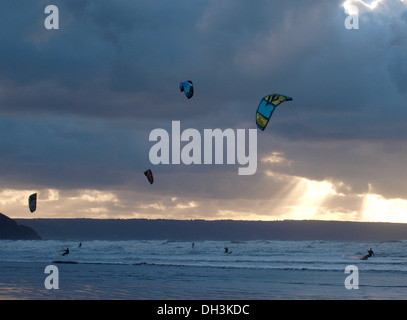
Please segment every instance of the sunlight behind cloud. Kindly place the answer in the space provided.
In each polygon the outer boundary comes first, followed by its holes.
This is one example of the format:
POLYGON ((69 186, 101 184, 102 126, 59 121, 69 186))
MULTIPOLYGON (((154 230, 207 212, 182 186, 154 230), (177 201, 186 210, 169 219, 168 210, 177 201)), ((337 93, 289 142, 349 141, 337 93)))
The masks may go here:
POLYGON ((282 187, 277 189, 279 194, 274 194, 272 198, 259 201, 255 199, 242 199, 238 201, 221 201, 213 200, 210 204, 205 200, 171 196, 167 198, 152 198, 141 203, 133 202, 124 202, 114 191, 88 190, 80 190, 64 191, 53 189, 37 190, 39 198, 37 211, 32 215, 28 210, 28 197, 34 190, 18 190, 8 189, 0 190, 0 212, 14 218, 94 218, 98 219, 114 218, 199 219, 215 220, 220 219, 251 220, 336 220, 407 223, 407 200, 399 198, 387 199, 382 195, 374 193, 372 187, 364 194, 355 194, 340 181, 314 180, 303 177, 287 175, 266 170, 265 173, 271 184, 279 183, 282 187), (354 205, 348 205, 354 200, 354 205), (347 206, 341 205, 347 202, 347 206))
POLYGON ((371 10, 374 10, 382 0, 378 0, 372 1, 369 3, 364 2, 366 1, 360 0, 348 0, 344 2, 343 7, 345 8, 345 12, 348 14, 355 14, 359 13, 356 11, 355 13, 355 6, 356 4, 360 4, 367 8, 371 10))
POLYGON ((336 215, 331 213, 329 216, 327 216, 323 205, 325 201, 334 196, 341 196, 341 194, 337 193, 333 184, 328 181, 319 181, 302 178, 297 178, 298 180, 297 184, 291 191, 289 196, 292 200, 291 204, 287 206, 284 216, 289 219, 318 219, 318 217, 322 218, 325 220, 333 220, 337 219, 336 215))
POLYGON ((398 198, 394 199, 385 199, 382 195, 368 193, 364 196, 362 208, 361 207, 362 219, 363 221, 382 222, 407 223, 407 200, 398 198))
POLYGON ((55 189, 44 189, 40 191, 27 189, 27 190, 5 189, 0 191, 0 212, 6 212, 9 207, 15 208, 22 211, 26 210, 28 207, 28 196, 34 193, 38 193, 39 198, 43 203, 55 201, 59 201, 59 191, 55 189))
POLYGON ((18 203, 21 204, 25 199, 26 201, 28 196, 30 192, 31 191, 21 190, 3 189, 5 190, 0 191, 0 206, 3 207, 14 203, 18 203))
POLYGON ((192 201, 189 202, 185 204, 181 204, 181 203, 176 205, 176 208, 179 209, 183 209, 196 208, 198 206, 196 202, 192 201))
POLYGON ((105 202, 109 201, 116 202, 118 201, 116 197, 113 193, 109 192, 102 191, 96 190, 82 190, 79 195, 74 196, 70 197, 72 200, 81 200, 89 202, 105 202))
POLYGON ((117 206, 119 201, 114 193, 108 191, 92 190, 88 189, 82 190, 78 190, 71 192, 61 192, 61 190, 53 189, 25 190, 9 189, 0 190, 0 212, 10 217, 15 218, 81 218, 87 216, 94 218, 98 218, 102 217, 101 215, 107 216, 110 208, 117 206), (28 207, 28 196, 33 193, 37 193, 37 209, 34 213, 30 213, 28 207))
POLYGON ((261 159, 262 162, 267 163, 272 163, 270 164, 276 163, 280 163, 284 162, 289 164, 293 162, 290 161, 289 163, 285 158, 282 152, 272 152, 271 154, 261 159))
POLYGON ((363 13, 367 11, 372 11, 379 10, 380 6, 384 7, 386 5, 385 9, 390 12, 391 11, 398 11, 395 4, 406 4, 404 0, 375 0, 371 1, 357 0, 346 0, 342 5, 344 9, 346 14, 351 15, 355 15, 363 13))

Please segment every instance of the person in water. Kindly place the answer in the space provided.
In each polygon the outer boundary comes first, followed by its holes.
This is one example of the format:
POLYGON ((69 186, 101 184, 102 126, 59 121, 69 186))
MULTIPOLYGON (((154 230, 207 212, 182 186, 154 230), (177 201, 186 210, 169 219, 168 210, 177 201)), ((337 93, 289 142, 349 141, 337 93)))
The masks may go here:
POLYGON ((366 256, 371 257, 372 255, 375 256, 374 251, 373 253, 372 249, 371 247, 368 251, 368 255, 366 256))
POLYGON ((371 247, 368 251, 368 254, 363 257, 363 260, 367 260, 369 257, 374 256, 376 255, 374 253, 371 247))
POLYGON ((62 255, 64 256, 68 254, 69 254, 69 248, 67 248, 62 255))

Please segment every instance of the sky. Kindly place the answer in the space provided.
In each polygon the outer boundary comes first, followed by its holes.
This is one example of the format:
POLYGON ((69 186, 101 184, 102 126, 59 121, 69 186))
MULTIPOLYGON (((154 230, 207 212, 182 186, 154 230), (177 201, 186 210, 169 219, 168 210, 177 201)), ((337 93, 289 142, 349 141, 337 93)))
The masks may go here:
POLYGON ((255 0, 156 0, 58 0, 46 1, 18 0, 4 3, 0 12, 0 212, 12 218, 102 218, 282 220, 293 219, 360 221, 407 222, 407 3, 400 0, 363 1, 351 0, 255 0), (172 121, 180 121, 181 131, 192 128, 203 134, 205 129, 256 130, 255 114, 261 98, 273 92, 293 96, 293 101, 282 103, 276 110, 266 130, 257 132, 257 171, 252 175, 238 175, 239 164, 152 164, 148 154, 156 142, 149 140, 150 134, 156 128, 165 129, 171 135, 172 121), (58 29, 47 29, 44 21, 52 14, 43 12, 50 3, 58 8, 58 29), (194 96, 188 100, 179 88, 180 81, 193 80, 194 96), (38 193, 38 209, 32 214, 28 208, 28 195, 38 193), (147 168, 153 171, 155 181, 151 186, 143 173, 147 168))

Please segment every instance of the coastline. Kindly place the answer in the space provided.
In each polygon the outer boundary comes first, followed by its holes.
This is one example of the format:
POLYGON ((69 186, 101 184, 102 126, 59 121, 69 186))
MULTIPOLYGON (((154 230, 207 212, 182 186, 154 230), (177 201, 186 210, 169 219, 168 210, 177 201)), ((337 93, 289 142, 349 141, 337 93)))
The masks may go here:
POLYGON ((39 219, 13 219, 18 223, 33 228, 44 240, 74 240, 78 241, 93 240, 185 240, 191 241, 208 240, 225 240, 236 241, 259 240, 321 240, 344 241, 395 241, 407 239, 407 224, 399 223, 367 222, 307 220, 259 221, 227 220, 179 220, 157 219, 52 219, 37 218, 39 219))

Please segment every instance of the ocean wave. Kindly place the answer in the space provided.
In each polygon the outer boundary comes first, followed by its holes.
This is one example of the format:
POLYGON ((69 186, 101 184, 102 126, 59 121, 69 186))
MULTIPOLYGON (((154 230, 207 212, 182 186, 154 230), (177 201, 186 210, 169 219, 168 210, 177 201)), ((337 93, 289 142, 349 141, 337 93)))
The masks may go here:
MULTIPOLYGON (((142 262, 115 262, 93 261, 56 260, 51 263, 60 264, 85 265, 112 266, 131 266, 162 267, 185 268, 223 269, 231 269, 235 270, 239 269, 246 270, 253 270, 298 271, 323 272, 337 272, 344 273, 346 266, 345 264, 338 265, 328 264, 325 266, 315 263, 316 264, 311 263, 308 265, 289 265, 285 266, 277 265, 263 265, 259 266, 249 265, 202 264, 194 263, 176 263, 154 262, 140 261, 142 262)), ((376 265, 366 267, 364 266, 359 266, 361 272, 384 273, 398 273, 407 274, 407 270, 402 270, 395 268, 387 269, 381 268, 376 265)))
POLYGON ((51 263, 55 261, 62 263, 76 262, 74 264, 156 266, 187 267, 234 269, 271 270, 289 270, 344 271, 346 265, 353 264, 358 266, 360 270, 376 272, 407 272, 407 258, 405 252, 407 241, 373 243, 368 245, 356 242, 296 241, 259 241, 227 242, 227 246, 234 253, 229 255, 224 254, 225 241, 197 241, 192 249, 190 241, 118 241, 85 241, 80 249, 76 242, 50 241, 32 241, 26 242, 0 241, 0 262, 31 263, 51 263), (376 256, 366 261, 359 260, 370 246, 372 246, 376 256), (63 258, 60 252, 69 245, 71 253, 63 258))

